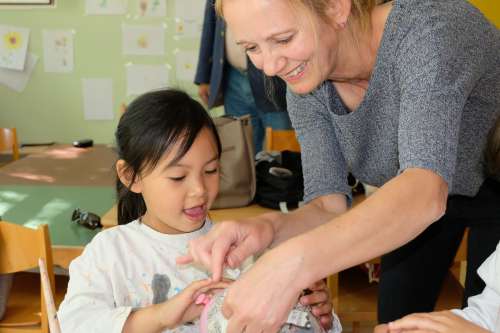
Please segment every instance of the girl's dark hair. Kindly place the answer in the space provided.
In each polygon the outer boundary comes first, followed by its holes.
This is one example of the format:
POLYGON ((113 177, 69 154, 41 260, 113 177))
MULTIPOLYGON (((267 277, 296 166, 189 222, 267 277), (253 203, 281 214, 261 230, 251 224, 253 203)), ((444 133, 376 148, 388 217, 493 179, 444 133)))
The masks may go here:
POLYGON ((489 134, 485 152, 486 171, 488 176, 495 179, 500 182, 500 115, 495 124, 490 131, 489 134))
MULTIPOLYGON (((129 185, 133 184, 139 174, 152 171, 164 154, 170 151, 175 144, 180 143, 180 148, 174 159, 174 163, 183 157, 191 147, 196 137, 203 128, 209 129, 212 133, 217 146, 218 155, 220 159, 221 151, 221 143, 215 126, 210 116, 200 104, 184 92, 171 89, 147 92, 136 98, 128 107, 120 119, 115 135, 119 159, 123 159, 126 163, 131 181, 129 185)), ((118 224, 125 224, 138 218, 146 213, 146 207, 142 194, 133 192, 117 178, 116 185, 118 204, 118 224)))

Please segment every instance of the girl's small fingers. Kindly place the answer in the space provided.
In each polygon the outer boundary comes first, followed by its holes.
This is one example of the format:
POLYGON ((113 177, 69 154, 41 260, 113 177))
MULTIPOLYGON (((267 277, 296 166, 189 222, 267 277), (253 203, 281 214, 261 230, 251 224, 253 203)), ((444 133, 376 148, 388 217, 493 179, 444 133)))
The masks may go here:
POLYGON ((333 307, 328 303, 324 303, 322 304, 321 304, 311 307, 311 312, 316 316, 322 316, 326 315, 331 316, 332 310, 333 307))
POLYGON ((329 295, 327 292, 321 291, 316 291, 308 295, 302 296, 300 298, 300 303, 303 305, 310 305, 327 302, 329 301, 329 295))

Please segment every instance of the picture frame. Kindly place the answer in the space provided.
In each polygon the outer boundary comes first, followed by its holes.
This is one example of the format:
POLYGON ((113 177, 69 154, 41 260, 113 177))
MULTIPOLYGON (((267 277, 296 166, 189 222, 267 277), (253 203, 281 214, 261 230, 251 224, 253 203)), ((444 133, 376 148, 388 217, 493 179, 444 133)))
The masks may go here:
POLYGON ((53 6, 55 2, 55 0, 0 0, 0 6, 53 6))

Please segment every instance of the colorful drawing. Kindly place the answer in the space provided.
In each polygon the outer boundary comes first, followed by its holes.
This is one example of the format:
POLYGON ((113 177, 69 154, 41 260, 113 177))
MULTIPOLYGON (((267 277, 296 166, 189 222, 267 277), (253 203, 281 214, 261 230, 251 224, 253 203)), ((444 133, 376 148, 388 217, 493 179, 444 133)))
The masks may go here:
POLYGON ((166 0, 140 0, 138 4, 139 8, 139 12, 140 16, 151 16, 162 17, 166 16, 166 0))
POLYGON ((122 27, 123 39, 123 54, 128 55, 164 55, 165 51, 165 28, 161 25, 156 26, 140 25, 123 25, 122 27))
POLYGON ((6 26, 0 25, 0 34, 1 38, 0 47, 0 67, 22 71, 24 69, 27 56, 27 52, 29 37, 29 29, 11 26, 6 26))
POLYGON ((86 0, 85 9, 87 15, 122 15, 126 14, 127 8, 127 0, 86 0))
POLYGON ((197 61, 197 53, 193 51, 180 51, 176 53, 176 77, 178 81, 184 81, 191 82, 194 80, 195 72, 197 61))
POLYGON ((67 73, 73 71, 74 64, 73 31, 49 30, 44 30, 43 33, 44 57, 44 66, 46 72, 63 72, 67 73))
POLYGON ((202 29, 204 6, 200 4, 200 0, 176 0, 175 5, 175 30, 178 37, 191 38, 199 38, 202 29))

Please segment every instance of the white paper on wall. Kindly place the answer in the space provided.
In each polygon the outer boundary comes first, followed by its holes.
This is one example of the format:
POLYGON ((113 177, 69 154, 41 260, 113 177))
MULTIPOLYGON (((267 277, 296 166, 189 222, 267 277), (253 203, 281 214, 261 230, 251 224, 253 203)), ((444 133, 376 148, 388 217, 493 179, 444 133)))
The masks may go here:
POLYGON ((88 15, 122 15, 126 13, 127 9, 127 0, 85 0, 85 13, 88 15))
POLYGON ((26 28, 4 25, 0 25, 0 67, 23 71, 26 62, 29 39, 29 34, 30 30, 26 28))
POLYGON ((164 55, 165 51, 165 28, 161 25, 156 26, 142 25, 122 25, 122 31, 123 55, 164 55))
POLYGON ((197 38, 200 36, 202 28, 204 11, 205 7, 205 1, 201 0, 176 0, 175 5, 175 33, 180 37, 193 38, 197 38))
POLYGON ((53 72, 66 73, 73 72, 74 66, 74 35, 72 31, 62 30, 43 30, 44 63, 45 72, 53 72))
POLYGON ((167 13, 167 9, 166 0, 140 0, 137 2, 138 8, 138 12, 140 16, 161 17, 165 17, 167 13))
POLYGON ((27 59, 24 68, 22 71, 4 68, 0 68, 0 83, 18 92, 23 92, 28 82, 32 75, 33 70, 38 60, 38 56, 34 54, 28 53, 27 59))
POLYGON ((166 65, 146 65, 133 64, 126 66, 127 78, 127 96, 139 95, 146 92, 157 89, 166 88, 168 85, 168 69, 166 65))
POLYGON ((82 79, 84 120, 113 120, 113 104, 112 81, 110 78, 88 78, 82 79))
POLYGON ((194 51, 180 51, 176 53, 176 76, 177 80, 184 81, 193 82, 195 74, 198 58, 198 54, 194 51))

